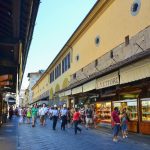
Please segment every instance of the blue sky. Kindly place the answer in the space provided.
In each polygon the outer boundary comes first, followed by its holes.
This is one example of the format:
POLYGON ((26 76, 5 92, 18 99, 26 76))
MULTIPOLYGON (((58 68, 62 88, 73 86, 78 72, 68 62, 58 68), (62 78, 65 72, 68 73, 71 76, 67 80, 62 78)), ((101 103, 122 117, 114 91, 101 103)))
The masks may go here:
POLYGON ((29 84, 28 81, 27 74, 31 72, 37 72, 37 71, 42 69, 46 70, 49 65, 53 60, 64 45, 76 29, 93 6, 97 0, 46 0, 41 0, 35 26, 34 31, 33 37, 28 56, 27 61, 26 67, 21 88, 23 89, 27 88, 28 84, 29 84))

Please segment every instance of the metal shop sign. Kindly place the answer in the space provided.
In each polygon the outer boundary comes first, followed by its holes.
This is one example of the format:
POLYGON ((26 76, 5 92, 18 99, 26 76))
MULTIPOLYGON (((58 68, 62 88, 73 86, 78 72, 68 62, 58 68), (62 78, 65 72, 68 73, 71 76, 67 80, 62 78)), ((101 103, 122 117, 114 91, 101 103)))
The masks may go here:
POLYGON ((96 89, 101 89, 107 87, 108 87, 119 84, 119 79, 118 72, 113 72, 115 73, 112 73, 103 77, 102 77, 98 79, 97 78, 96 85, 96 89))

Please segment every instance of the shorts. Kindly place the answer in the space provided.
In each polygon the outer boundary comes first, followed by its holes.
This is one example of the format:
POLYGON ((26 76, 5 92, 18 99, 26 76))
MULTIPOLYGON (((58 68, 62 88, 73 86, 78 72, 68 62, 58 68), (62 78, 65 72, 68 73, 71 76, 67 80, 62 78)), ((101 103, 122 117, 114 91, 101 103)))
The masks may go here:
POLYGON ((121 131, 126 131, 127 129, 127 124, 122 124, 121 129, 123 130, 121 131))
POLYGON ((92 118, 86 118, 86 123, 88 124, 89 123, 93 123, 93 122, 92 118))
POLYGON ((40 116, 41 123, 42 122, 47 118, 45 117, 47 116, 44 115, 40 116))
POLYGON ((113 128, 113 135, 116 136, 118 135, 120 127, 120 125, 115 125, 113 128))

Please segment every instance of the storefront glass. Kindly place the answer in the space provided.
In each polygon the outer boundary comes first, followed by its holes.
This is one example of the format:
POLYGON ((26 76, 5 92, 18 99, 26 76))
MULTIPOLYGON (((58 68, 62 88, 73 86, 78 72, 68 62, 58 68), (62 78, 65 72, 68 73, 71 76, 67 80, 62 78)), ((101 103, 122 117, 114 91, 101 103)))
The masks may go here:
POLYGON ((111 123, 111 102, 102 102, 100 103, 96 103, 96 109, 97 119, 97 123, 111 123))
POLYGON ((130 121, 134 121, 135 120, 136 121, 138 117, 137 112, 137 100, 135 99, 125 99, 127 100, 117 101, 113 102, 113 107, 118 107, 120 112, 120 114, 125 107, 127 109, 127 113, 129 117, 130 121))
POLYGON ((150 121, 150 98, 146 98, 141 100, 142 114, 142 121, 150 121))

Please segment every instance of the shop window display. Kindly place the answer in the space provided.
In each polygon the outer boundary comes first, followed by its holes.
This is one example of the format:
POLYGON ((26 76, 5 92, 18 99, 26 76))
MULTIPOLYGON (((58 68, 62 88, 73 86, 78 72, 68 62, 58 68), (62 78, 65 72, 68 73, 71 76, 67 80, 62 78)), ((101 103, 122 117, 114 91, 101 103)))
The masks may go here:
POLYGON ((142 99, 141 103, 142 109, 142 121, 150 121, 150 98, 144 98, 146 99, 142 99))
POLYGON ((101 102, 103 103, 97 103, 96 106, 97 122, 98 123, 111 123, 111 102, 101 102))
POLYGON ((125 107, 127 109, 127 113, 130 121, 136 121, 138 117, 137 114, 137 100, 135 99, 126 99, 128 100, 116 101, 113 103, 113 107, 118 107, 120 112, 122 112, 122 111, 125 107))

